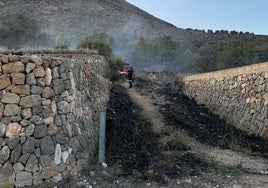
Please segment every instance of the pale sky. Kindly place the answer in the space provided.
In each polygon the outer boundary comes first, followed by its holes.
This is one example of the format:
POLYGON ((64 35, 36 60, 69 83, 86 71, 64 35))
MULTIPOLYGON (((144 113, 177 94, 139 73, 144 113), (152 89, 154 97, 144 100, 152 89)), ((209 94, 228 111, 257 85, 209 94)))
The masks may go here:
POLYGON ((231 31, 233 30, 238 31, 248 32, 258 34, 268 35, 268 0, 125 0, 128 2, 136 6, 154 16, 170 23, 177 27, 185 29, 188 28, 205 30, 212 29, 213 31, 221 29, 231 31))

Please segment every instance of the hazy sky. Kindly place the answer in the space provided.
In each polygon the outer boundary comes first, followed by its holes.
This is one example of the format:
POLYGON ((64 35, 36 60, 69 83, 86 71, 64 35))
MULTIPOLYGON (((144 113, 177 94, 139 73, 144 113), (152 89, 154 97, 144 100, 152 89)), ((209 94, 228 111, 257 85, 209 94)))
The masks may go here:
POLYGON ((230 31, 235 30, 244 32, 248 31, 251 33, 268 35, 268 0, 125 0, 128 2, 157 17, 170 23, 180 28, 184 28, 203 29, 205 30, 212 29, 213 31, 222 29, 230 31))

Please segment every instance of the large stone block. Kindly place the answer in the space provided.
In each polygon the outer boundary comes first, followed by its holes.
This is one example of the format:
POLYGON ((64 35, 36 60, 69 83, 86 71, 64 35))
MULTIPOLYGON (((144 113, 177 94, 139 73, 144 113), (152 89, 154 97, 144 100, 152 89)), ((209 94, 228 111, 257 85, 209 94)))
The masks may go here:
POLYGON ((0 151, 0 164, 4 164, 9 158, 10 154, 10 148, 9 150, 8 146, 4 146, 0 151))
POLYGON ((3 65, 2 70, 3 68, 3 73, 19 73, 24 72, 25 67, 23 63, 21 62, 16 62, 14 63, 10 63, 3 65))
POLYGON ((54 153, 55 149, 55 145, 51 137, 49 136, 47 136, 41 139, 40 147, 42 156, 43 155, 50 155, 54 153))
POLYGON ((21 130, 22 126, 20 124, 16 123, 12 123, 8 124, 8 125, 6 129, 6 137, 12 138, 18 136, 21 130))
POLYGON ((54 176, 58 173, 58 166, 47 166, 49 167, 45 167, 42 172, 42 175, 44 179, 48 179, 54 176))
POLYGON ((7 104, 6 106, 5 104, 4 115, 7 116, 15 116, 20 115, 21 111, 21 108, 16 104, 7 104))
POLYGON ((25 70, 28 75, 36 66, 34 63, 29 63, 26 65, 26 69, 25 70))
POLYGON ((34 137, 37 138, 41 138, 45 137, 48 133, 47 125, 39 125, 41 126, 36 126, 34 132, 34 137))
POLYGON ((62 102, 57 103, 57 107, 59 114, 68 114, 70 109, 69 103, 65 101, 60 101, 62 102))
POLYGON ((64 84, 63 79, 56 79, 54 80, 53 81, 53 87, 55 94, 59 95, 60 94, 64 92, 65 88, 64 89, 64 84))
POLYGON ((0 187, 5 187, 3 186, 7 183, 10 183, 11 185, 11 187, 13 187, 13 183, 15 179, 15 174, 12 167, 12 165, 9 161, 5 163, 0 169, 0 187))
POLYGON ((25 84, 25 74, 23 73, 11 73, 12 83, 15 84, 21 85, 25 84))
POLYGON ((40 78, 45 76, 45 71, 43 67, 38 67, 34 69, 33 72, 35 76, 36 77, 40 78))
POLYGON ((18 85, 20 86, 15 86, 11 88, 11 92, 14 93, 21 95, 26 95, 30 94, 30 86, 28 85, 18 85))
POLYGON ((38 95, 42 94, 42 93, 44 89, 43 87, 37 86, 31 86, 31 93, 34 94, 40 94, 38 95))
POLYGON ((21 152, 22 148, 21 144, 17 144, 11 153, 10 160, 11 163, 13 163, 17 162, 21 155, 21 152))
POLYGON ((29 96, 23 97, 22 96, 20 103, 21 107, 26 108, 32 107, 34 106, 41 105, 42 99, 41 101, 41 96, 39 95, 34 94, 29 96))
POLYGON ((0 90, 1 90, 11 85, 11 81, 8 75, 6 74, 2 74, 4 75, 0 75, 0 90))
POLYGON ((15 184, 17 187, 21 187, 30 186, 33 184, 33 178, 32 173, 28 172, 19 172, 16 176, 15 184))
POLYGON ((42 97, 47 99, 51 97, 55 96, 54 90, 53 89, 49 87, 45 87, 45 89, 43 91, 42 97))
POLYGON ((40 158, 40 162, 43 167, 44 167, 48 166, 52 164, 52 160, 54 160, 48 155, 41 155, 40 158))
POLYGON ((22 149, 22 153, 25 154, 29 153, 33 153, 34 151, 35 138, 33 137, 28 137, 25 143, 23 144, 22 149))
POLYGON ((29 85, 36 85, 36 81, 34 73, 29 73, 31 74, 27 74, 26 79, 26 83, 29 85))
POLYGON ((5 64, 7 64, 9 61, 8 56, 2 56, 1 58, 0 56, 0 61, 1 61, 5 64))
POLYGON ((32 172, 37 172, 39 169, 38 165, 38 161, 37 157, 33 154, 31 154, 26 164, 25 171, 32 172))
POLYGON ((14 138, 9 138, 5 139, 6 143, 10 150, 14 150, 12 149, 19 143, 20 139, 19 137, 12 137, 14 138))
POLYGON ((24 119, 29 119, 32 115, 32 113, 31 108, 25 108, 21 110, 21 114, 24 119))
POLYGON ((20 100, 20 98, 17 94, 13 93, 8 93, 4 94, 1 100, 2 103, 15 104, 19 104, 20 100))
POLYGON ((36 66, 41 66, 43 63, 41 58, 37 56, 31 56, 29 59, 30 62, 35 63, 36 66))

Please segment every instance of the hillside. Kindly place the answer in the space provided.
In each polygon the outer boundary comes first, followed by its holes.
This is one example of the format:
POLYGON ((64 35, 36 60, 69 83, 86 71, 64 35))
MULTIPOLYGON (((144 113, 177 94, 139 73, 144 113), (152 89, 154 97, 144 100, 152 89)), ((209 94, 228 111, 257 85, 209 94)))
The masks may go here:
MULTIPOLYGON (((218 35, 213 35, 201 31, 193 30, 186 30, 178 28, 147 13, 123 0, 78 0, 74 1, 70 0, 27 0, 29 1, 13 0, 10 1, 4 0, 0 2, 0 38, 9 38, 9 40, 19 40, 18 37, 33 38, 39 41, 40 45, 43 41, 47 47, 57 43, 65 42, 75 45, 77 41, 84 37, 96 32, 104 32, 113 37, 124 36, 128 38, 137 38, 141 36, 151 38, 166 35, 172 36, 175 40, 192 41, 209 41, 225 37, 218 35)), ((4 40, 0 46, 6 45, 4 40)))
POLYGON ((59 42, 72 39, 75 42, 83 37, 96 32, 105 32, 112 36, 122 35, 132 37, 142 35, 146 37, 150 36, 151 37, 162 35, 171 35, 179 39, 184 37, 187 32, 152 16, 139 9, 123 0, 79 0, 75 1, 69 0, 61 1, 63 0, 35 0, 23 1, 17 0, 7 1, 8 0, 0 2, 0 29, 2 34, 6 32, 10 37, 17 36, 29 37, 30 36, 34 37, 42 35, 53 39, 54 42, 59 42), (17 23, 17 27, 21 27, 10 30, 14 23, 17 23), (6 31, 18 32, 11 34, 6 31), (31 30, 26 29, 31 28, 31 30))

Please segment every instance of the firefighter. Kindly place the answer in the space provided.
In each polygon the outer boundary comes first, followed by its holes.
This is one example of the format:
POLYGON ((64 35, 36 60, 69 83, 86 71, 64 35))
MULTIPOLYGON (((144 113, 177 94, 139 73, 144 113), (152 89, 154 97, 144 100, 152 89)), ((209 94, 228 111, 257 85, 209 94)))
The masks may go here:
POLYGON ((129 84, 129 88, 132 88, 133 76, 133 68, 130 68, 128 71, 128 75, 127 76, 129 84))

